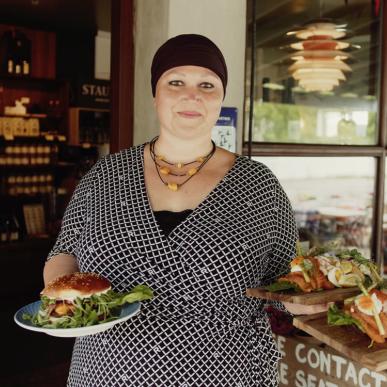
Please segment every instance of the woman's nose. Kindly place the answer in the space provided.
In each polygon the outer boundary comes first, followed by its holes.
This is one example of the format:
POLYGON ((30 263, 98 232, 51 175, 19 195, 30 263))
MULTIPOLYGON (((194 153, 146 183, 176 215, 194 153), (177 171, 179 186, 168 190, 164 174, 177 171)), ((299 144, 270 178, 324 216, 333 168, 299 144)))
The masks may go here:
POLYGON ((185 91, 183 98, 187 100, 195 100, 195 101, 200 99, 200 94, 197 89, 193 88, 187 88, 185 91))

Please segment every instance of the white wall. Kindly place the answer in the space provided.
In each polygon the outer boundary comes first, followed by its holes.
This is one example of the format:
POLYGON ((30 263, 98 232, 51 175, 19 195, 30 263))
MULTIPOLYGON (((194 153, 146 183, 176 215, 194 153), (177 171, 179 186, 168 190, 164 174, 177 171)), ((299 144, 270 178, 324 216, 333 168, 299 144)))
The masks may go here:
POLYGON ((110 56, 111 48, 111 32, 106 31, 98 30, 95 39, 94 65, 94 79, 110 80, 111 70, 111 54, 110 56))
POLYGON ((226 60, 229 76, 228 84, 224 106, 238 108, 238 119, 237 152, 241 152, 243 117, 244 85, 246 18, 246 0, 137 0, 135 22, 136 26, 135 35, 136 53, 135 68, 135 125, 134 144, 145 142, 158 133, 157 119, 153 110, 153 104, 150 86, 150 66, 155 50, 168 38, 184 33, 196 33, 205 35, 215 42, 222 51, 226 60))
POLYGON ((155 136, 158 131, 158 124, 156 115, 154 111, 151 89, 151 82, 150 69, 153 56, 158 47, 168 38, 168 24, 169 0, 135 0, 134 33, 135 68, 134 81, 134 145, 146 142, 155 136))

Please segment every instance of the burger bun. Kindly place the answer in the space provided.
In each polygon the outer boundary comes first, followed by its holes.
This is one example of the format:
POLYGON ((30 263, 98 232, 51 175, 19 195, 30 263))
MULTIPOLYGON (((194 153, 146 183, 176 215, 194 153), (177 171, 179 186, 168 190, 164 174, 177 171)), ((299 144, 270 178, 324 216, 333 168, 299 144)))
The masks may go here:
POLYGON ((104 293, 111 289, 111 284, 107 279, 96 273, 86 272, 87 273, 76 272, 74 273, 62 276, 56 278, 52 281, 41 291, 40 295, 59 300, 73 300, 78 297, 81 298, 86 298, 96 294, 104 293))

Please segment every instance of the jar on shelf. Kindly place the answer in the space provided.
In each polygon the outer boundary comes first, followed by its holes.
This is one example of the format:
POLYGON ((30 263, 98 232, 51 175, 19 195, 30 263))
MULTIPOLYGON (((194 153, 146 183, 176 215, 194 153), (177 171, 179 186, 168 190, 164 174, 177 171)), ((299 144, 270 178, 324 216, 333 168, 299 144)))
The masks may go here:
POLYGON ((29 161, 30 165, 36 165, 36 153, 37 149, 36 148, 36 144, 31 144, 29 147, 29 161))

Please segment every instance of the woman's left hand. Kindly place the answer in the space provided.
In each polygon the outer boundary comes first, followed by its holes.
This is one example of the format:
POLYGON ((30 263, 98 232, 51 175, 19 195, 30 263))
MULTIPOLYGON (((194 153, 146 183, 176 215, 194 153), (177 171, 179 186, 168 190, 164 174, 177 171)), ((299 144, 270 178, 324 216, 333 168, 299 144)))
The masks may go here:
POLYGON ((291 314, 296 315, 305 315, 314 314, 327 311, 329 306, 329 303, 320 304, 312 305, 297 304, 297 303, 282 302, 285 307, 291 314))

